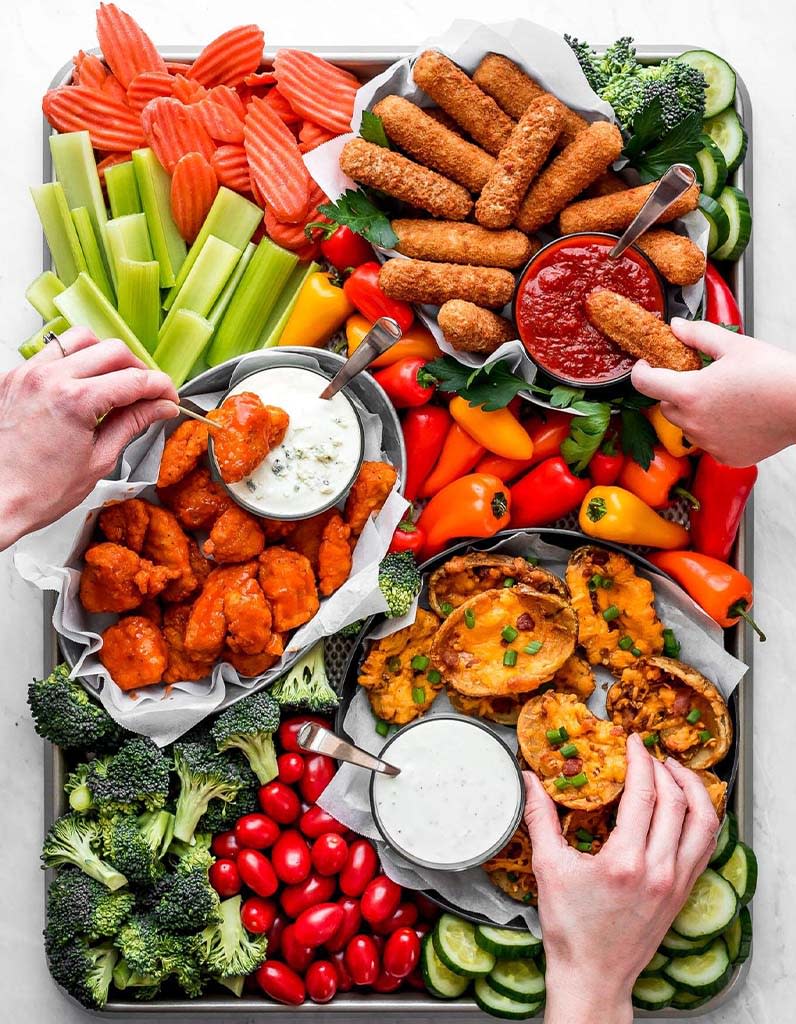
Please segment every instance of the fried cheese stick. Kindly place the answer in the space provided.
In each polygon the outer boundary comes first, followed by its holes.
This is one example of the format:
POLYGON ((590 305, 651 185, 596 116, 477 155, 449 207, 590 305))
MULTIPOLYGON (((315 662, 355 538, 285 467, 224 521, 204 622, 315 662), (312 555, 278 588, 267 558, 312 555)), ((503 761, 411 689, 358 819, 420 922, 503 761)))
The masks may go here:
MULTIPOLYGON (((620 231, 629 226, 659 182, 654 181, 648 184, 602 197, 583 200, 573 204, 562 210, 560 218, 560 228, 562 234, 584 231, 620 231)), ((670 221, 697 208, 700 191, 699 186, 695 184, 674 202, 660 219, 661 222, 670 221)))
POLYGON ((511 269, 522 266, 541 245, 516 229, 492 231, 475 224, 427 219, 397 219, 392 221, 392 227, 399 240, 395 247, 397 251, 407 256, 422 260, 496 267, 511 269))
POLYGON ((491 309, 500 309, 511 299, 515 283, 513 275, 507 270, 490 267, 465 266, 447 263, 437 263, 408 259, 391 259, 382 266, 379 277, 379 285, 388 296, 412 303, 440 305, 452 299, 463 299, 491 309))
POLYGON ((685 286, 698 282, 705 273, 706 259, 700 248, 689 238, 665 229, 654 229, 643 234, 635 243, 652 261, 663 277, 671 284, 685 286))
POLYGON ((586 195, 590 198, 607 196, 628 190, 630 186, 615 172, 608 170, 597 178, 587 190, 586 195))
POLYGON ((638 359, 645 359, 652 367, 661 367, 679 371, 700 370, 702 362, 697 352, 683 344, 674 334, 669 326, 655 315, 631 300, 611 290, 595 290, 585 298, 584 306, 588 320, 625 352, 638 359))
POLYGON ((436 216, 452 220, 464 220, 472 209, 472 199, 464 187, 427 168, 420 165, 397 153, 356 137, 345 144, 340 157, 340 168, 357 182, 376 188, 436 216))
POLYGON ((499 315, 468 301, 457 299, 446 301, 439 309, 438 322, 446 340, 457 350, 488 354, 493 352, 502 344, 516 337, 516 331, 511 321, 499 315))

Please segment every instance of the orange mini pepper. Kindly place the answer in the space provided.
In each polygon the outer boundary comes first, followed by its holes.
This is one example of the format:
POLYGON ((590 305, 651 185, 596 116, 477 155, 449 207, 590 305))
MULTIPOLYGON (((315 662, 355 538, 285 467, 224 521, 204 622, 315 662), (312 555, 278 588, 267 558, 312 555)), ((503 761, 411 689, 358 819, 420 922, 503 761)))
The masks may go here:
POLYGON ((692 504, 696 501, 689 492, 676 486, 678 482, 690 476, 692 467, 687 457, 674 457, 664 447, 656 446, 648 468, 644 469, 639 463, 630 458, 626 459, 617 481, 619 485, 637 496, 654 509, 660 509, 669 505, 674 496, 680 495, 692 504))
POLYGON ((464 397, 456 396, 450 401, 449 410, 453 419, 479 443, 492 452, 502 457, 520 460, 526 460, 532 457, 534 449, 533 442, 526 430, 511 410, 505 407, 492 411, 486 411, 481 405, 471 406, 464 397))
POLYGON ((420 488, 419 495, 424 498, 432 496, 448 484, 472 470, 484 453, 485 449, 457 424, 452 423, 444 442, 435 466, 420 488))
POLYGON ((279 339, 279 346, 323 346, 344 323, 354 309, 341 287, 336 284, 328 272, 315 272, 308 276, 299 293, 294 307, 279 339))
POLYGON ((579 514, 580 529, 591 537, 623 544, 669 549, 684 547, 689 541, 688 533, 682 526, 664 519, 633 493, 620 486, 593 486, 584 497, 579 514))
MULTIPOLYGON (((440 357, 442 353, 430 331, 422 323, 416 322, 403 334, 401 340, 375 359, 371 365, 373 368, 386 367, 407 357, 418 357, 429 361, 440 357)), ((348 356, 350 357, 359 346, 372 326, 371 322, 358 312, 348 317, 345 326, 348 356)))
POLYGON ((427 504, 416 525, 425 533, 425 543, 421 553, 424 560, 438 553, 453 539, 468 537, 489 537, 510 524, 510 496, 504 483, 495 476, 475 473, 461 477, 440 490, 427 504))
POLYGON ((670 455, 677 458, 684 456, 696 454, 701 450, 685 438, 682 429, 670 422, 663 414, 660 409, 660 405, 656 404, 643 411, 653 428, 661 444, 670 455))
POLYGON ((542 419, 533 419, 526 424, 527 430, 534 444, 533 465, 552 457, 560 455, 561 446, 569 435, 573 419, 572 415, 558 411, 547 411, 542 419))

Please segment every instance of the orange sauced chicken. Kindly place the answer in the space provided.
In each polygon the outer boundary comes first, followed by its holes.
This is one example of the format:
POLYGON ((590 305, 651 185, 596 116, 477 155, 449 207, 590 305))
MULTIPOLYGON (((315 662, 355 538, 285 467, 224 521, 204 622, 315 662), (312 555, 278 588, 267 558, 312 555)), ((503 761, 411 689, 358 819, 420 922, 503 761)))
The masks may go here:
POLYGON ((264 404, 257 395, 251 392, 241 392, 226 399, 221 407, 208 413, 208 417, 223 429, 213 430, 212 442, 214 454, 223 480, 228 483, 235 483, 250 475, 256 467, 261 464, 273 447, 281 443, 287 430, 289 419, 285 411, 277 407, 264 404))
POLYGON ((280 546, 268 548, 260 555, 258 577, 261 587, 271 606, 273 614, 273 628, 278 632, 293 629, 308 621, 319 609, 319 599, 311 564, 305 556, 280 546))
POLYGON ((169 487, 158 489, 158 495, 162 504, 172 512, 183 527, 188 530, 200 530, 209 529, 222 513, 233 505, 232 499, 228 496, 221 485, 212 480, 209 469, 203 466, 199 466, 169 487))
POLYGON ((212 659, 205 659, 197 657, 185 647, 185 634, 191 612, 191 604, 172 604, 166 610, 163 616, 162 633, 168 649, 167 665, 162 681, 168 683, 200 680, 210 675, 214 663, 212 659))
POLYGON ((334 512, 323 529, 318 555, 318 571, 319 591, 322 597, 330 596, 348 579, 352 567, 351 530, 338 513, 334 512))
POLYGON ((168 656, 167 644, 159 627, 146 617, 132 615, 123 618, 105 630, 102 636, 103 643, 99 653, 99 659, 121 690, 129 690, 160 683, 167 666, 168 656))
POLYGON ((168 586, 163 593, 163 599, 169 601, 181 601, 196 591, 198 582, 192 571, 189 544, 189 539, 172 513, 159 506, 151 505, 149 508, 150 520, 143 546, 142 554, 157 564, 165 566, 176 572, 177 576, 168 586))
POLYGON ((225 600, 227 595, 256 577, 256 562, 250 562, 240 565, 222 566, 212 571, 208 577, 200 594, 193 604, 185 634, 185 648, 195 656, 205 659, 216 659, 226 643, 228 627, 225 611, 225 600))
POLYGON ((429 654, 432 638, 439 624, 438 618, 431 612, 419 608, 413 624, 375 641, 361 667, 358 679, 359 685, 366 689, 374 714, 384 721, 401 726, 427 711, 442 688, 439 674, 430 669, 429 654))
POLYGON ((140 554, 143 547, 150 519, 150 503, 137 499, 130 499, 108 505, 99 514, 99 528, 108 541, 121 545, 140 554))
POLYGON ((97 613, 130 611, 140 606, 145 599, 152 598, 161 593, 178 574, 175 570, 159 565, 141 557, 133 551, 114 543, 100 543, 89 548, 84 555, 85 564, 80 583, 80 599, 86 611, 97 613))
POLYGON ((208 447, 208 428, 205 424, 189 419, 180 424, 165 442, 157 484, 159 489, 176 483, 195 469, 208 447))
POLYGON ((265 543, 264 535, 257 518, 233 503, 217 519, 210 530, 209 536, 203 547, 204 552, 208 557, 212 557, 216 563, 231 563, 248 561, 257 557, 263 550, 265 543))
POLYGON ((239 653, 226 646, 221 652, 221 660, 232 665, 241 676, 248 677, 260 675, 276 664, 284 651, 283 641, 279 633, 273 633, 266 650, 259 654, 254 655, 239 653))
POLYGON ((237 653, 255 655, 263 653, 270 643, 272 634, 272 615, 270 607, 257 580, 253 578, 242 581, 235 587, 227 591, 224 596, 223 611, 226 622, 226 643, 228 648, 237 653))
POLYGON ((344 516, 351 530, 352 540, 358 538, 370 516, 380 511, 397 481, 397 472, 393 466, 383 462, 363 462, 358 475, 352 486, 346 501, 344 516))

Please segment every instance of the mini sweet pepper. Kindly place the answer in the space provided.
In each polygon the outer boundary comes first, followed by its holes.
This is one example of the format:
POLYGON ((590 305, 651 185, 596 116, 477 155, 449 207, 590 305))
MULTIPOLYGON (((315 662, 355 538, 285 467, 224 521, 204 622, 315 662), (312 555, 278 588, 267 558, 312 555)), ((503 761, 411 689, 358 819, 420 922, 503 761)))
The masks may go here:
POLYGON ((582 531, 592 537, 617 543, 667 549, 684 547, 688 542, 688 532, 681 526, 665 519, 633 493, 619 486, 597 486, 590 489, 583 499, 579 515, 579 523, 582 531))
POLYGON ((279 340, 279 346, 306 346, 319 347, 324 345, 354 311, 354 307, 348 299, 344 291, 332 278, 331 273, 319 271, 308 276, 301 289, 292 312, 279 340))

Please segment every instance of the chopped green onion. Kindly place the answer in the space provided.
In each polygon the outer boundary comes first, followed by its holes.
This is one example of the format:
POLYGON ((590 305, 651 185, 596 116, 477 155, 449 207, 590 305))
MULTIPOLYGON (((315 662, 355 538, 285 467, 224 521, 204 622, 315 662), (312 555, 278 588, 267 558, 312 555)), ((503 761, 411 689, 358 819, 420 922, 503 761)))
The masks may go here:
POLYGON ((387 658, 386 665, 389 670, 394 674, 400 672, 401 668, 401 659, 397 656, 391 656, 387 658))
POLYGON ((567 729, 562 725, 558 731, 561 741, 565 742, 569 739, 569 735, 567 729))
POLYGON ((688 713, 686 717, 686 721, 690 724, 694 725, 699 721, 701 717, 701 713, 698 708, 692 708, 688 713))
POLYGON ((650 748, 656 745, 659 741, 659 735, 657 732, 653 732, 644 737, 643 741, 644 747, 650 748))
POLYGON ((569 787, 571 784, 570 780, 562 776, 554 779, 554 784, 557 789, 561 791, 569 787))
POLYGON ((602 581, 602 577, 598 574, 593 574, 588 583, 588 589, 593 590, 599 589, 597 588, 601 586, 602 581))
POLYGON ((592 848, 592 842, 582 841, 577 843, 577 847, 578 851, 586 853, 590 853, 592 848))
POLYGON ((620 616, 621 612, 617 606, 612 604, 605 609, 602 614, 604 620, 608 622, 614 620, 620 616))
POLYGON ((613 582, 612 578, 608 577, 601 577, 601 581, 600 586, 603 589, 611 589, 613 586, 613 582))
POLYGON ((418 704, 422 704, 426 701, 426 696, 425 691, 423 687, 414 687, 412 690, 412 698, 414 703, 418 704))
POLYGON ((442 614, 446 617, 450 615, 453 611, 454 607, 451 603, 446 601, 441 603, 441 610, 442 614))
POLYGON ((503 665, 507 667, 514 667, 517 662, 518 655, 516 649, 509 649, 505 651, 503 658, 503 665))
POLYGON ((526 903, 531 903, 533 899, 533 895, 530 893, 525 893, 522 898, 522 902, 528 904, 526 903))
POLYGON ((507 877, 510 882, 517 882, 519 875, 515 872, 507 872, 507 877))
POLYGON ((507 589, 514 587, 516 583, 516 579, 513 577, 506 577, 503 582, 503 587, 507 589))
POLYGON ((712 734, 710 730, 702 730, 699 734, 699 738, 701 743, 706 743, 712 738, 712 734))
POLYGON ((561 729, 551 729, 546 731, 546 737, 549 743, 554 744, 560 743, 564 741, 564 738, 561 734, 561 729))
POLYGON ((54 297, 65 290, 65 286, 53 272, 48 270, 39 275, 28 287, 25 293, 25 297, 30 304, 39 314, 43 320, 48 321, 58 316, 58 312, 53 301, 54 297))
POLYGON ((139 149, 132 152, 132 160, 153 252, 160 266, 160 283, 162 287, 171 287, 175 282, 176 276, 186 262, 187 247, 178 230, 171 215, 171 178, 159 163, 151 149, 139 149))
POLYGON ((568 742, 559 748, 559 753, 565 758, 571 758, 577 756, 578 752, 578 748, 574 743, 568 742))
POLYGON ((472 609, 467 608, 464 613, 464 617, 465 625, 470 629, 474 628, 475 624, 475 615, 472 609))
POLYGON ((519 634, 517 629, 509 625, 508 625, 503 628, 501 635, 502 639, 510 643, 514 641, 519 634))
POLYGON ((639 657, 643 654, 640 648, 634 646, 634 647, 631 648, 631 654, 635 657, 639 657))
POLYGON ((533 567, 538 566, 539 562, 539 557, 532 555, 526 555, 525 558, 526 562, 533 567))
POLYGON ((429 666, 430 660, 428 656, 422 655, 415 655, 411 661, 411 666, 415 671, 422 672, 429 666))
POLYGON ((533 640, 526 645, 523 649, 524 652, 530 655, 533 655, 537 653, 541 650, 543 646, 543 642, 535 640, 533 640))
POLYGON ((580 788, 588 783, 588 776, 582 772, 569 779, 570 784, 576 788, 580 788))
POLYGON ((379 736, 385 737, 388 735, 389 729, 389 724, 383 720, 379 719, 376 721, 375 730, 379 736))
POLYGON ((431 685, 438 685, 442 680, 441 673, 435 669, 431 669, 426 673, 426 677, 431 685))
POLYGON ((594 839, 593 835, 583 828, 579 828, 576 832, 576 836, 580 841, 591 844, 594 839))
POLYGON ((663 654, 668 657, 675 659, 679 657, 681 650, 681 646, 673 630, 666 627, 663 631, 663 654))
POLYGON ((632 637, 626 635, 621 637, 618 643, 619 648, 626 651, 632 648, 634 643, 632 637))

